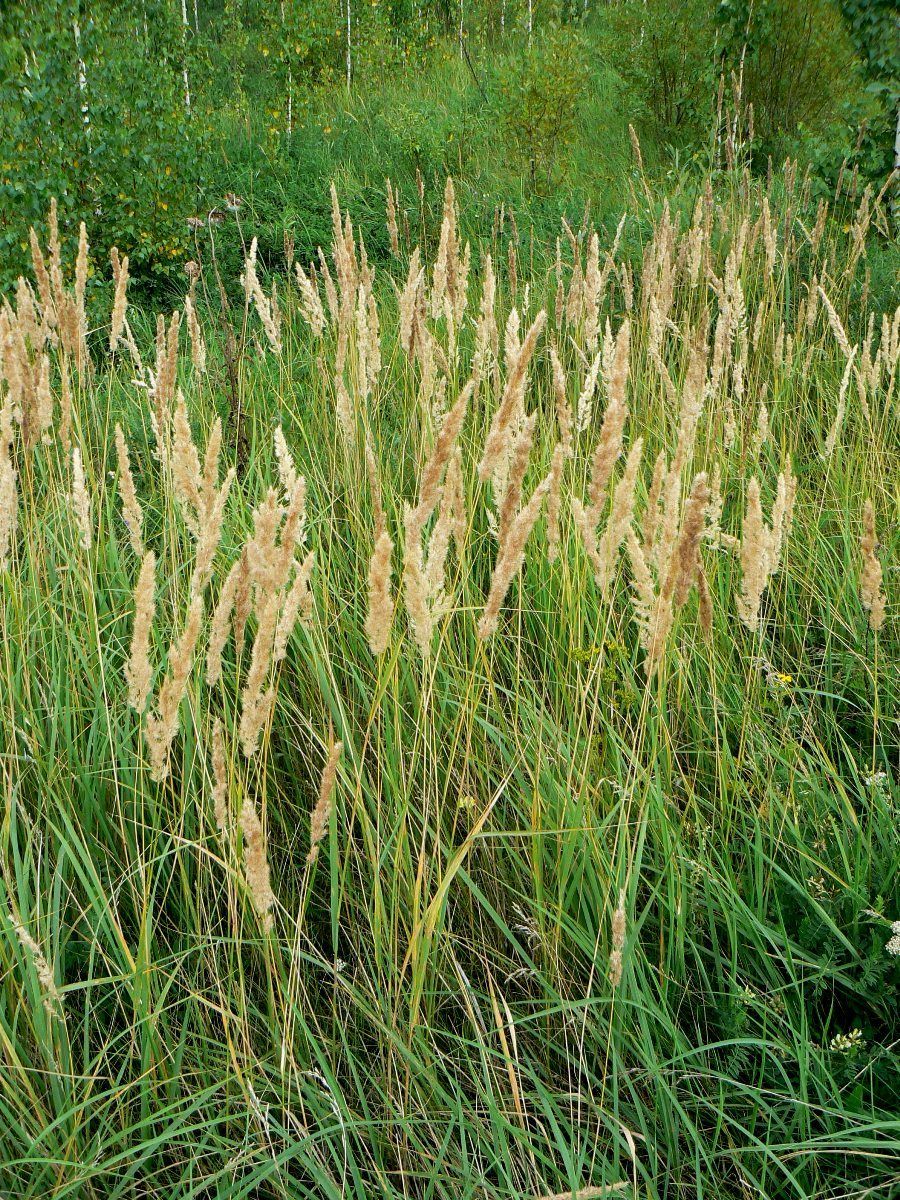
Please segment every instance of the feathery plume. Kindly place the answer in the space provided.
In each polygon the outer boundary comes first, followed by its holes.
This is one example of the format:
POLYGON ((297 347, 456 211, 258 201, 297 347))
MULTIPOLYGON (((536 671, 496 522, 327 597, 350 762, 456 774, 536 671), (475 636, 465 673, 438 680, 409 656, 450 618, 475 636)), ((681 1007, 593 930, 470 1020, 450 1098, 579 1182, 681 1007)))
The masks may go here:
POLYGON ((233 629, 236 655, 240 655, 243 649, 246 626, 250 614, 252 603, 252 591, 253 579, 250 564, 250 555, 246 545, 242 551, 237 566, 238 570, 234 598, 233 629))
POLYGON ((370 563, 368 581, 368 611, 365 624, 365 630, 373 656, 380 656, 388 646, 394 610, 394 604, 390 589, 393 543, 385 528, 378 536, 370 563))
POLYGON ((206 682, 209 687, 215 686, 220 681, 222 670, 222 655, 227 638, 242 566, 240 560, 231 567, 222 587, 212 618, 208 640, 206 662, 206 682))
POLYGON ((240 820, 243 837, 243 858, 245 879, 252 903, 264 933, 269 933, 273 927, 272 909, 275 899, 271 886, 265 834, 251 797, 245 794, 242 806, 240 820))
POLYGON ((850 343, 845 329, 830 299, 820 285, 817 292, 826 312, 831 329, 839 346, 846 358, 850 359, 852 352, 850 343))
POLYGON ((127 255, 120 259, 116 251, 113 257, 115 284, 111 321, 109 344, 110 354, 115 353, 124 328, 127 305, 127 292, 129 260, 127 255))
POLYGON ((614 989, 618 987, 622 978, 622 953, 624 949, 626 933, 626 915, 624 909, 625 892, 623 888, 620 892, 617 907, 613 915, 611 928, 612 936, 612 947, 609 960, 608 975, 611 984, 614 989))
POLYGON ((225 833, 228 823, 228 780, 223 725, 220 718, 216 718, 213 728, 211 761, 213 778, 213 803, 215 822, 220 833, 225 833))
POLYGON ((645 556, 651 556, 656 542, 656 534, 660 515, 659 506, 667 469, 667 463, 665 451, 661 450, 656 458, 642 523, 642 529, 643 549, 645 556))
POLYGON ((297 564, 294 579, 285 597, 281 613, 278 620, 273 647, 273 661, 277 664, 285 659, 290 638, 298 621, 303 625, 308 627, 311 619, 313 607, 313 596, 310 586, 310 579, 315 560, 314 552, 310 551, 302 562, 297 564))
POLYGON ((274 691, 270 688, 263 691, 270 669, 280 606, 280 595, 276 592, 270 596, 261 612, 251 654, 251 661, 241 698, 241 715, 239 731, 243 753, 249 758, 255 754, 260 733, 269 715, 274 698, 274 691))
POLYGON ((869 626, 875 633, 882 627, 885 617, 886 601, 882 586, 883 574, 881 564, 876 554, 877 540, 874 510, 871 499, 867 499, 864 506, 863 519, 863 532, 860 544, 862 559, 862 566, 859 584, 860 595, 863 606, 869 615, 869 626))
POLYGON ((419 501, 414 512, 415 519, 421 529, 437 504, 441 478, 448 464, 461 429, 468 404, 474 389, 474 381, 470 380, 462 390, 456 402, 444 420, 431 454, 424 467, 420 487, 419 501))
POLYGON ((386 182, 386 216, 391 252, 394 258, 400 258, 399 236, 395 198, 390 178, 386 182))
POLYGON ((172 467, 172 480, 176 497, 180 503, 189 528, 196 536, 199 532, 198 517, 201 511, 201 482, 202 478, 199 455, 192 436, 184 397, 179 389, 177 396, 173 428, 172 467))
POLYGON ((523 402, 527 370, 541 332, 546 322, 546 312, 541 309, 516 354, 509 372, 503 395, 491 423, 478 471, 479 478, 484 482, 489 479, 507 446, 511 422, 523 402))
POLYGON ((827 436, 822 456, 826 460, 830 459, 834 451, 844 420, 846 405, 846 400, 854 358, 857 349, 855 345, 851 350, 848 357, 840 386, 837 406, 834 420, 827 436))
POLYGON ((139 713, 144 712, 151 689, 153 672, 150 662, 150 638, 155 609, 155 554, 149 550, 143 557, 134 595, 135 611, 130 652, 125 668, 125 676, 128 689, 129 704, 139 713))
POLYGON ((593 401, 597 383, 602 364, 603 356, 602 351, 598 351, 595 355, 583 383, 576 407, 576 430, 579 434, 584 431, 590 423, 593 413, 593 401))
POLYGON ((17 477, 10 452, 9 444, 2 427, 5 415, 5 409, 0 415, 0 571, 5 569, 14 543, 18 521, 18 502, 17 477))
POLYGON ((201 373, 206 370, 206 347, 194 304, 190 296, 185 296, 184 312, 187 323, 191 347, 191 357, 193 366, 201 373))
POLYGON ((57 987, 53 970, 37 942, 27 929, 22 921, 9 911, 8 919, 23 950, 31 959, 42 993, 42 1003, 49 1017, 59 1016, 62 1008, 62 997, 57 987))
POLYGON ((740 546, 740 559, 742 576, 741 591, 736 600, 736 607, 739 618, 751 631, 756 632, 759 627, 759 612, 762 595, 767 583, 769 574, 771 544, 768 530, 763 519, 761 504, 759 480, 753 476, 748 485, 746 510, 742 530, 740 546))
POLYGON ((294 268, 300 291, 300 308, 301 314, 311 329, 315 337, 320 338, 324 333, 327 322, 318 287, 311 277, 303 269, 302 265, 297 261, 294 268))
POLYGON ((478 624, 478 637, 484 641, 494 633, 498 625, 500 609, 513 578, 518 574, 524 561, 525 545, 539 515, 542 502, 550 487, 551 479, 549 475, 535 488, 530 499, 517 515, 510 528, 504 543, 500 546, 485 607, 478 624))
POLYGON ((161 783, 168 775, 168 755, 172 742, 178 731, 180 706, 186 691, 188 678, 202 623, 203 603, 201 594, 195 594, 191 601, 184 627, 179 635, 170 646, 168 670, 159 690, 156 703, 156 711, 146 719, 145 736, 150 757, 152 779, 161 783))
POLYGON ((501 545, 519 508, 522 492, 522 488, 532 447, 537 414, 533 413, 524 419, 511 449, 506 488, 499 509, 498 534, 501 545))
POLYGON ((596 525, 607 494, 606 489, 614 467, 622 448, 624 425, 627 417, 627 409, 617 393, 611 396, 605 412, 599 438, 592 457, 591 476, 588 491, 589 509, 592 519, 592 524, 596 525))
POLYGON ((653 630, 652 621, 657 599, 655 585, 642 547, 633 529, 629 527, 626 533, 625 542, 631 568, 633 585, 632 602, 636 622, 638 626, 640 644, 645 651, 649 652, 653 638, 653 630))
POLYGON ((643 447, 642 439, 637 439, 629 454, 623 473, 614 490, 610 516, 597 548, 597 558, 595 564, 595 580, 603 595, 608 598, 610 584, 615 567, 619 549, 631 524, 634 505, 636 483, 643 447))
POLYGON ((122 501, 122 514, 135 556, 142 559, 144 551, 142 536, 143 524, 143 514, 137 496, 130 464, 128 447, 120 423, 115 425, 115 437, 119 475, 119 489, 122 501))
POLYGON ((80 541, 84 550, 90 551, 92 543, 92 522, 90 497, 87 489, 81 453, 80 448, 74 447, 72 453, 72 504, 80 532, 80 541))
POLYGON ((770 573, 774 574, 778 569, 781 561, 783 547, 790 533, 797 488, 797 481, 788 465, 778 478, 776 497, 772 512, 771 546, 770 553, 770 573))
POLYGON ((695 477, 686 503, 677 545, 670 569, 675 571, 674 600, 676 607, 681 607, 685 602, 691 587, 696 583, 702 571, 699 555, 699 547, 706 523, 706 511, 710 496, 706 473, 702 472, 695 477))
POLYGON ((332 745, 321 777, 317 803, 310 817, 310 848, 307 861, 311 866, 317 860, 319 847, 327 832, 332 805, 332 798, 337 771, 343 747, 339 740, 332 745))
POLYGON ((59 436, 62 447, 67 456, 71 449, 71 436, 73 408, 67 361, 64 354, 60 366, 61 389, 60 394, 60 413, 59 436))
POLYGON ((276 427, 273 437, 274 449, 280 480, 284 494, 289 496, 293 493, 298 477, 293 458, 286 441, 282 426, 280 424, 276 427))

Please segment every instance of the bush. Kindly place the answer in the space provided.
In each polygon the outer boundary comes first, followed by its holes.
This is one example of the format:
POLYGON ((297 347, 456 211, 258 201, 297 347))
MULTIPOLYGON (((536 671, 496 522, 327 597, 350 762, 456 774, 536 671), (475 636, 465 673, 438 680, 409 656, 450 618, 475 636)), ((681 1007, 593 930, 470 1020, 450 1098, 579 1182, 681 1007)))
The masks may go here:
POLYGON ((680 3, 663 0, 627 0, 620 4, 609 7, 604 13, 601 37, 609 63, 635 91, 649 116, 655 121, 666 138, 684 142, 693 136, 701 136, 709 117, 709 100, 715 68, 713 53, 715 38, 714 4, 709 0, 684 0, 680 3))
POLYGON ((802 127, 817 133, 829 125, 844 103, 861 94, 861 83, 849 34, 837 5, 830 0, 722 0, 719 11, 725 37, 726 51, 733 67, 743 70, 743 99, 753 105, 757 138, 763 152, 780 152, 782 139, 802 127))
POLYGON ((495 82, 497 111, 504 131, 527 167, 532 190, 550 186, 561 155, 567 151, 575 138, 581 100, 588 82, 588 70, 582 38, 572 29, 551 27, 534 36, 526 51, 505 60, 496 72, 495 82))

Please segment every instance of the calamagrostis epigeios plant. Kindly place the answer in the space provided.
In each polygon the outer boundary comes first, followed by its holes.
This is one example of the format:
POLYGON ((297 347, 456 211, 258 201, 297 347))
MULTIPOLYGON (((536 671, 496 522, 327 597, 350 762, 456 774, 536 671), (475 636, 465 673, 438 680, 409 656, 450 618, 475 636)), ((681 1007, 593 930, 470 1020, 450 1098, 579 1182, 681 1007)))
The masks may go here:
POLYGON ((315 553, 311 550, 301 562, 295 562, 293 581, 286 591, 281 611, 278 620, 273 648, 273 661, 277 664, 285 659, 290 638, 298 622, 303 626, 309 628, 313 610, 313 594, 310 587, 310 581, 315 561, 315 553))
POLYGON ((197 552, 191 580, 191 593, 201 593, 211 577, 213 563, 221 538, 227 499, 235 476, 235 469, 230 467, 220 488, 213 493, 207 506, 206 496, 202 497, 201 523, 197 546, 197 552))
POLYGON ((388 646, 394 610, 394 604, 391 592, 391 560, 393 544, 386 528, 379 535, 370 561, 368 583, 368 611, 365 624, 365 632, 373 655, 382 655, 388 646))
POLYGON ((706 473, 702 472, 695 477, 685 505, 681 528, 670 568, 675 574, 674 601, 677 608, 683 606, 690 590, 698 582, 702 569, 699 554, 700 543, 706 526, 706 512, 710 496, 706 473))
POLYGON ((91 548, 93 539, 92 528, 91 502, 86 482, 80 448, 74 447, 72 453, 72 491, 71 495, 73 511, 78 525, 81 545, 88 552, 91 548))
POLYGON ((625 533, 625 542, 631 566, 633 587, 632 602, 641 645, 646 650, 645 671, 648 679, 652 678, 662 662, 677 609, 683 605, 692 586, 696 584, 701 592, 701 621, 707 626, 711 617, 708 589, 704 600, 703 593, 706 582, 699 556, 699 545, 705 528, 709 491, 706 474, 701 472, 694 479, 676 534, 672 534, 672 546, 660 560, 663 566, 659 588, 655 584, 646 553, 630 524, 625 533))
POLYGON ((396 259, 400 257, 399 234, 397 222, 397 211, 395 197, 391 181, 387 178, 386 183, 386 220, 392 256, 396 259))
POLYGON ((208 640, 206 663, 206 683, 212 688, 219 682, 222 672, 222 655, 227 639, 243 563, 239 559, 231 568, 220 591, 219 598, 213 613, 208 640))
POLYGON ((740 547, 741 589, 736 599, 737 612, 741 621, 753 632, 758 631, 760 603, 769 577, 771 558, 771 539, 763 518, 759 480, 754 476, 748 484, 746 509, 742 529, 740 547))
POLYGON ((247 298, 253 301, 271 349, 280 355, 282 349, 280 315, 277 299, 274 279, 270 296, 266 296, 263 290, 256 271, 257 239, 253 237, 249 253, 245 261, 241 282, 247 298))
POLYGON ((151 774, 155 781, 161 782, 166 778, 169 769, 168 756, 171 745, 178 731, 180 706, 186 691, 189 675, 201 629, 203 614, 203 596, 198 593, 192 597, 181 633, 171 642, 168 658, 169 666, 158 693, 155 709, 146 719, 145 736, 150 758, 151 774))
POLYGON ((523 403, 528 368, 541 332, 546 322, 546 312, 542 309, 537 315, 520 346, 511 365, 501 401, 493 417, 478 470, 479 477, 484 483, 491 477, 508 445, 511 426, 523 403))
POLYGON ((129 259, 127 255, 120 258, 115 246, 111 252, 111 257, 114 280, 114 296, 111 317, 109 344, 110 354, 115 353, 122 335, 126 318, 129 259))
POLYGON ((213 780, 213 807, 215 822, 220 833, 224 833, 228 825, 228 778, 223 725, 220 718, 216 718, 213 726, 211 763, 213 780))
POLYGON ((128 447, 121 426, 117 423, 115 427, 115 437, 119 474, 118 478, 120 495, 122 500, 122 516, 127 529, 133 551, 138 558, 143 558, 143 514, 137 495, 130 464, 128 447))
POLYGON ((193 366, 201 373, 205 371, 207 355, 205 342, 192 297, 187 295, 184 302, 184 312, 189 334, 191 349, 191 358, 193 366))
POLYGON ((148 551, 143 558, 134 595, 135 612, 130 653, 125 669, 125 676, 128 687, 129 704, 139 713, 143 713, 151 690, 153 673, 150 661, 150 638, 155 609, 155 577, 156 561, 154 551, 148 551))
POLYGON ((274 688, 266 685, 271 664, 280 607, 281 597, 277 592, 272 592, 259 615, 259 621, 251 652, 251 660, 241 697, 240 739, 244 754, 249 758, 255 754, 260 733, 270 714, 275 698, 274 688))
POLYGON ((603 594, 608 597, 618 553, 632 520, 637 479, 642 456, 643 442, 639 437, 630 451, 621 477, 614 488, 609 519, 598 544, 595 565, 595 579, 603 594))
POLYGON ((612 944, 608 968, 608 977, 613 988, 617 988, 621 982, 623 966, 622 954, 624 949, 627 925, 624 906, 625 894, 624 889, 620 891, 618 903, 612 918, 611 938, 612 944))
POLYGON ((63 998, 56 984, 54 971, 36 940, 17 916, 10 912, 8 918, 22 949, 30 958, 41 989, 42 1003, 49 1017, 58 1017, 62 1010, 63 998))
POLYGON ((876 632, 882 627, 885 616, 886 602, 882 584, 883 574, 881 564, 876 554, 877 540, 874 510, 871 500, 867 499, 864 506, 863 517, 863 531, 860 544, 862 559, 859 587, 860 595, 863 606, 868 613, 869 626, 876 632))
POLYGON ((474 389, 474 381, 470 380, 461 392, 454 406, 445 417, 431 453, 423 469, 418 502, 414 507, 407 504, 404 510, 404 561, 403 580, 404 596, 412 633, 422 655, 428 656, 432 634, 442 603, 443 565, 452 529, 455 525, 450 493, 442 504, 443 515, 432 534, 433 547, 426 563, 422 539, 425 527, 435 508, 442 499, 447 486, 442 480, 449 471, 468 404, 474 389))
POLYGON ((0 571, 6 567, 9 555, 14 545, 18 520, 18 502, 17 477, 11 453, 12 443, 12 407, 8 399, 0 408, 0 571))
POLYGON ((337 771, 343 747, 342 742, 338 741, 332 745, 321 778, 317 802, 310 816, 310 848, 307 859, 308 864, 314 864, 318 856, 320 844, 327 833, 332 804, 332 799, 337 771))
POLYGON ((850 351, 845 367, 839 390, 838 401, 833 422, 827 436, 823 452, 823 456, 826 460, 831 458, 841 432, 845 416, 847 395, 857 347, 855 345, 850 351))
POLYGON ((249 794, 245 794, 241 810, 240 822, 243 839, 243 858, 245 879, 252 903, 264 933, 270 932, 273 926, 272 909, 275 899, 271 886, 265 834, 252 798, 249 794))
POLYGON ((484 641, 495 632, 499 621, 499 612, 511 583, 520 570, 524 561, 526 542, 538 518, 543 500, 550 488, 552 478, 548 475, 535 489, 530 498, 515 518, 504 541, 500 544, 486 604, 478 624, 478 637, 484 641))
POLYGON ((327 322, 318 287, 311 277, 304 271, 299 261, 294 264, 295 273, 300 290, 300 311, 316 338, 323 337, 327 322))
POLYGON ((628 413, 625 398, 629 366, 630 323, 626 320, 622 325, 616 339, 608 402, 605 410, 598 441, 592 458, 590 482, 588 492, 588 507, 589 517, 595 527, 598 522, 601 509, 606 497, 606 488, 616 462, 621 452, 624 426, 628 413))
POLYGON ((522 488, 532 448, 537 417, 535 412, 523 418, 518 432, 511 441, 505 491, 499 506, 498 535, 501 542, 505 539, 506 534, 519 508, 522 494, 522 488))
POLYGON ((199 454, 193 440, 184 395, 178 390, 173 426, 172 457, 172 479, 175 495, 180 504, 186 523, 195 536, 199 533, 199 515, 201 507, 201 471, 199 454))

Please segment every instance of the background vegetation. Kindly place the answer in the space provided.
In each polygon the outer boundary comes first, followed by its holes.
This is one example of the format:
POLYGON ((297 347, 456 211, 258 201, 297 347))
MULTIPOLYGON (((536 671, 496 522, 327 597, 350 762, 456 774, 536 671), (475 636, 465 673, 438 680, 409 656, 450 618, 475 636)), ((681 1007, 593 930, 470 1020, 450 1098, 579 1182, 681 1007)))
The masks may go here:
POLYGON ((841 174, 880 187, 891 168, 900 79, 900 33, 890 0, 684 0, 615 0, 602 4, 549 0, 429 0, 414 4, 337 0, 138 0, 125 4, 103 0, 10 0, 0 13, 0 286, 8 289, 27 264, 28 227, 42 218, 51 195, 59 198, 62 227, 74 236, 84 219, 97 261, 105 262, 111 245, 130 246, 133 275, 149 294, 175 284, 192 243, 186 220, 222 207, 226 193, 239 194, 267 262, 280 251, 287 231, 305 259, 328 237, 328 182, 336 179, 375 256, 386 253, 381 198, 387 176, 410 194, 418 173, 437 197, 448 172, 455 177, 464 223, 482 229, 502 203, 545 238, 554 236, 561 212, 576 220, 589 201, 597 219, 616 223, 631 185, 627 125, 635 125, 648 171, 678 173, 708 161, 718 83, 736 71, 753 113, 752 161, 760 173, 789 154, 810 170, 821 195, 833 190, 841 174))

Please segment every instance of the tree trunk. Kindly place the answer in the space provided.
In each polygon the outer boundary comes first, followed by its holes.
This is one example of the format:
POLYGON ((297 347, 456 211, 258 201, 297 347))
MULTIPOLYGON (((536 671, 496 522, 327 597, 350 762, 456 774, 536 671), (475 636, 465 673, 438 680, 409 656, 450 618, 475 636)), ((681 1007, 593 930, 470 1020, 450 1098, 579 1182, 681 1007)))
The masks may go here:
POLYGON ((346 28, 346 84, 349 91, 351 85, 352 70, 351 47, 351 0, 346 0, 346 15, 347 19, 346 28))
POLYGON ((181 0, 182 18, 183 65, 183 74, 185 94, 185 108, 189 117, 191 113, 191 101, 188 70, 187 63, 187 32, 189 27, 189 23, 187 7, 187 0, 181 0))
POLYGON ((91 122, 88 98, 86 68, 81 49, 81 36, 80 27, 77 20, 73 20, 73 34, 76 48, 77 70, 77 78, 80 97, 80 107, 87 146, 89 152, 91 145, 91 122))

